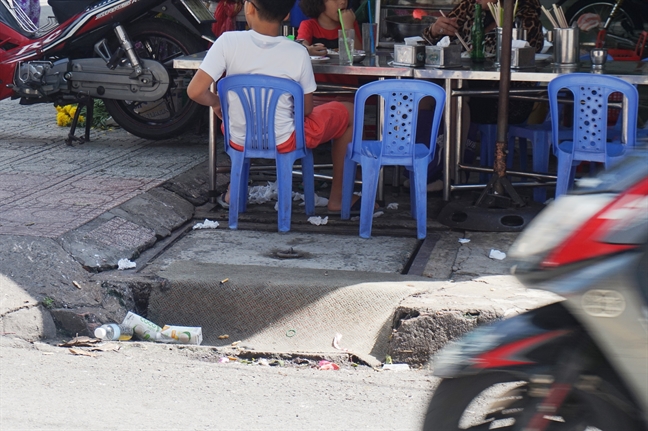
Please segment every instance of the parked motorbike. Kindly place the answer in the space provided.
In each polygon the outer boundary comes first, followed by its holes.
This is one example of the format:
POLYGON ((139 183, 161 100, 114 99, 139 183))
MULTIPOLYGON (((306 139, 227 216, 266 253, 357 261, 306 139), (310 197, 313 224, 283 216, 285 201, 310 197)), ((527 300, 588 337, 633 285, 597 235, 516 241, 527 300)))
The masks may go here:
POLYGON ((618 165, 597 177, 586 179, 575 193, 557 199, 538 215, 513 245, 509 253, 516 261, 514 272, 527 286, 555 292, 565 300, 475 330, 437 354, 434 361, 434 374, 442 379, 431 400, 424 425, 425 430, 441 431, 462 429, 479 430, 493 429, 514 430, 603 430, 628 431, 648 429, 648 151, 642 149, 635 152, 618 165))
POLYGON ((0 0, 0 84, 0 100, 8 98, 19 99, 21 104, 50 103, 57 105, 79 103, 88 107, 90 117, 93 98, 102 99, 108 112, 121 127, 140 138, 161 139, 180 134, 194 122, 203 109, 186 96, 186 88, 193 75, 192 71, 178 71, 173 68, 173 58, 204 50, 212 39, 210 27, 214 17, 200 0, 48 0, 56 19, 42 28, 37 28, 12 0, 0 0))

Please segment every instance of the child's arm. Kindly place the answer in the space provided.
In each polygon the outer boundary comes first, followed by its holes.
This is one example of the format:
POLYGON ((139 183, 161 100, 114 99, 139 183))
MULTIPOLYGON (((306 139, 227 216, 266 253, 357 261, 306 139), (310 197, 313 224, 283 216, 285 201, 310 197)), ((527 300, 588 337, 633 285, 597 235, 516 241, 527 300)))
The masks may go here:
POLYGON ((190 98, 199 104, 212 107, 215 114, 222 120, 222 114, 219 96, 210 90, 210 88, 214 81, 211 76, 202 70, 199 69, 191 80, 187 89, 187 93, 190 98))
POLYGON ((311 45, 308 44, 308 41, 304 40, 297 40, 297 42, 303 45, 307 50, 310 56, 322 56, 327 54, 327 49, 323 44, 319 43, 318 43, 311 45))
POLYGON ((305 117, 309 115, 310 115, 313 110, 314 104, 314 100, 313 93, 309 93, 304 95, 304 115, 305 117))

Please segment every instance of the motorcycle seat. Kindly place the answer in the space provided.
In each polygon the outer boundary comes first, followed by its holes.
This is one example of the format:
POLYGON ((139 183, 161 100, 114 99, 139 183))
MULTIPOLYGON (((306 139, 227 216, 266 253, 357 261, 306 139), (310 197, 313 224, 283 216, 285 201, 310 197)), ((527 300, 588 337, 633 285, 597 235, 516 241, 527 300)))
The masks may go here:
POLYGON ((48 0, 48 4, 52 7, 52 10, 59 24, 63 23, 89 6, 97 2, 97 0, 48 0))

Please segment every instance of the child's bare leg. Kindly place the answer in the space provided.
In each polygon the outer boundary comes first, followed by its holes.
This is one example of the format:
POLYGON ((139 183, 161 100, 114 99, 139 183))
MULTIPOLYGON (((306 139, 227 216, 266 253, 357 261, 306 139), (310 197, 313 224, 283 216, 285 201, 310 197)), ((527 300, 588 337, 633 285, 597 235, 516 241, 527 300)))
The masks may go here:
MULTIPOLYGON (((332 149, 332 163, 333 167, 332 178, 332 185, 328 205, 329 211, 338 211, 341 209, 342 187, 342 183, 345 157, 348 144, 351 143, 353 131, 353 120, 354 112, 353 104, 348 102, 341 102, 348 111, 348 123, 347 128, 341 137, 333 140, 332 149)), ((354 196, 352 203, 359 197, 354 196)))

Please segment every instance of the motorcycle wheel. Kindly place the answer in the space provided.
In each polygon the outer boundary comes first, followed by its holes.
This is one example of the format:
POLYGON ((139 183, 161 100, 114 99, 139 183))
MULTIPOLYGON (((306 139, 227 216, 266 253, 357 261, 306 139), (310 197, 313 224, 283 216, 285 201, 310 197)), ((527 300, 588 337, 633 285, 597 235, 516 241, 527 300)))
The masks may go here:
POLYGON ((183 27, 167 19, 159 18, 131 25, 127 30, 130 39, 140 58, 153 59, 163 64, 169 73, 169 88, 163 98, 153 102, 138 102, 123 100, 104 100, 105 107, 117 124, 129 132, 141 138, 157 140, 179 135, 188 127, 196 122, 197 118, 203 113, 205 108, 189 99, 186 93, 186 89, 195 71, 173 69, 173 60, 178 57, 200 51, 205 49, 200 39, 187 32, 183 27))
MULTIPOLYGON (((534 399, 528 396, 528 384, 511 374, 498 372, 443 380, 436 389, 429 405, 423 428, 426 431, 485 430, 506 430, 521 429, 522 424, 518 423, 526 408, 532 407, 534 399)), ((596 429, 601 431, 614 430, 637 430, 637 424, 616 408, 601 398, 573 389, 559 411, 547 417, 550 421, 544 431, 558 431, 596 429)))
MULTIPOLYGON (((631 6, 626 2, 623 6, 619 8, 607 31, 605 45, 608 48, 634 49, 638 39, 639 33, 643 28, 639 12, 633 10, 631 6)), ((566 17, 570 25, 576 23, 579 17, 587 13, 593 13, 599 15, 602 21, 601 28, 613 9, 615 1, 602 1, 580 0, 568 9, 566 17)), ((579 42, 582 44, 588 44, 595 45, 597 36, 600 29, 595 28, 586 32, 581 31, 579 42)))

